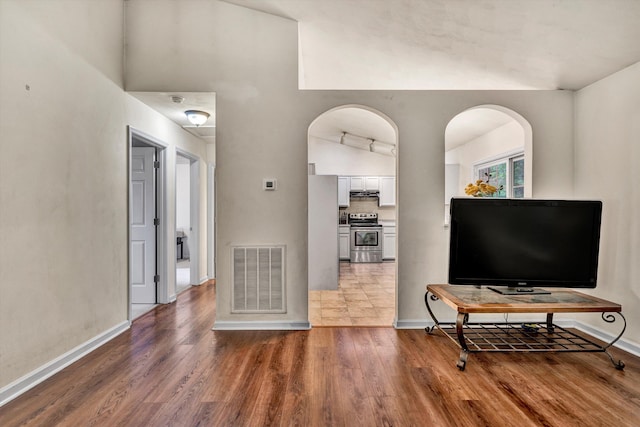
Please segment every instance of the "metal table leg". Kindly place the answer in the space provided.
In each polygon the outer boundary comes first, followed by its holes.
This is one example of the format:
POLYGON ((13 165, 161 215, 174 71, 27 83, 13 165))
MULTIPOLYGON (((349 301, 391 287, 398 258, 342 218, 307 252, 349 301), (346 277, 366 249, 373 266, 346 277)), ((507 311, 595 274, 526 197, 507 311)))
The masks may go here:
POLYGON ((462 372, 465 368, 469 352, 464 336, 464 326, 467 322, 469 317, 467 313, 458 313, 456 320, 456 332, 461 349, 459 362, 457 362, 457 366, 462 372))
POLYGON ((553 317, 553 313, 547 313, 546 318, 546 326, 548 333, 552 333, 554 332, 553 317))
POLYGON ((625 366, 624 362, 620 360, 616 361, 613 357, 608 351, 611 346, 621 338, 626 329, 626 319, 621 312, 613 313, 607 313, 603 312, 601 316, 604 321, 608 323, 613 323, 616 319, 614 314, 618 314, 623 321, 623 327, 619 335, 602 349, 609 358, 616 369, 623 370, 625 366))
MULTIPOLYGON (((465 369, 468 356, 470 352, 464 337, 464 326, 468 321, 468 314, 464 313, 457 313, 456 330, 459 344, 461 348, 460 357, 456 365, 461 370, 465 369)), ((434 314, 430 307, 429 300, 435 301, 439 300, 435 295, 431 294, 427 291, 424 296, 425 304, 430 316, 434 322, 433 326, 425 328, 425 332, 429 334, 433 332, 436 328, 440 328, 440 323, 434 314)), ((445 336, 450 336, 446 333, 445 331, 445 336)))
POLYGON ((425 294, 424 298, 426 307, 430 316, 434 322, 434 325, 431 327, 427 327, 425 328, 425 332, 429 334, 434 331, 439 324, 439 323, 432 311, 429 304, 429 298, 433 301, 437 301, 438 299, 434 294, 429 295, 429 291, 428 290, 425 294))

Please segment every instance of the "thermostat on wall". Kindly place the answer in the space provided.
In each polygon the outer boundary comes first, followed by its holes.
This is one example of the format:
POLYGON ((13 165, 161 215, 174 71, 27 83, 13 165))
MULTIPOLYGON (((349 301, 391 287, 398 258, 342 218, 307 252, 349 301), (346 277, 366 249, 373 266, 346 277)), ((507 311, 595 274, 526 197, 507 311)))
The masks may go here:
POLYGON ((263 179, 263 189, 266 190, 275 190, 277 186, 277 181, 275 178, 272 178, 268 179, 263 179))

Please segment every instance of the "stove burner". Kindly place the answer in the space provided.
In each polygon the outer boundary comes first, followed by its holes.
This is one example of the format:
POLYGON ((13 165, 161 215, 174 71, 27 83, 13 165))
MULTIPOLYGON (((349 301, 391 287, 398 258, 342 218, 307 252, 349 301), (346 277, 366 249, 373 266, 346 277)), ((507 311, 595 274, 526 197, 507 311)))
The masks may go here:
POLYGON ((348 223, 353 226, 355 225, 362 226, 374 226, 378 225, 378 213, 350 213, 348 217, 348 223))

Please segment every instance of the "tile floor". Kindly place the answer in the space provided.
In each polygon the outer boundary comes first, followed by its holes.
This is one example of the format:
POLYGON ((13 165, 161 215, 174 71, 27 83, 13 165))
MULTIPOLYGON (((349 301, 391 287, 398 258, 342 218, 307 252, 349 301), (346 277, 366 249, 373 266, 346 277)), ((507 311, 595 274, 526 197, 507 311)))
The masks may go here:
POLYGON ((395 314, 395 262, 373 263, 358 263, 340 262, 339 290, 319 291, 309 291, 309 315, 312 326, 392 326, 395 314))

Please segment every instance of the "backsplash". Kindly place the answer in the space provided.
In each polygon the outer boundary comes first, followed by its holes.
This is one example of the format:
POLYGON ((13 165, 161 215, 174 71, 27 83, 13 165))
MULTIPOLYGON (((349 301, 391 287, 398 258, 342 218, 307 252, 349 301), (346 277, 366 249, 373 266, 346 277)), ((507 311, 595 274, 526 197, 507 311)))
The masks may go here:
POLYGON ((395 207, 391 206, 387 207, 379 207, 377 200, 357 200, 351 199, 349 208, 341 208, 339 212, 356 213, 364 212, 368 213, 372 212, 374 213, 378 213, 378 220, 395 220, 396 218, 395 207))

